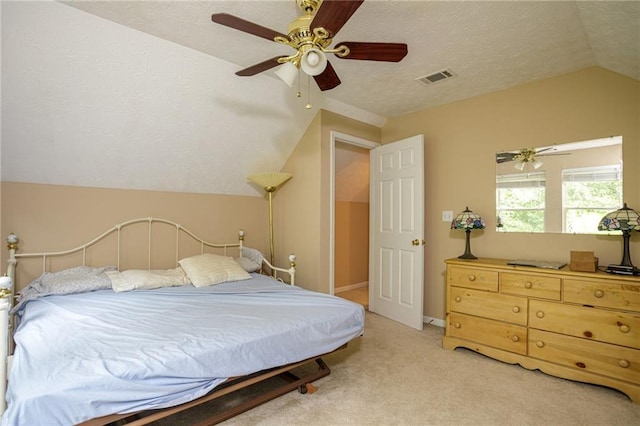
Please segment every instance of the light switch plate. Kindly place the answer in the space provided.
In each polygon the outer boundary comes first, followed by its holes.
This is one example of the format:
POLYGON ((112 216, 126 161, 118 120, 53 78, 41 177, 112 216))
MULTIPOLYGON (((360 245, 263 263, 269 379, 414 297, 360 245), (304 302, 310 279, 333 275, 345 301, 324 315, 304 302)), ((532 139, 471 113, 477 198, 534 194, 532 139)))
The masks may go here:
POLYGON ((453 212, 451 211, 443 211, 442 214, 442 221, 445 222, 451 222, 453 219, 453 212))

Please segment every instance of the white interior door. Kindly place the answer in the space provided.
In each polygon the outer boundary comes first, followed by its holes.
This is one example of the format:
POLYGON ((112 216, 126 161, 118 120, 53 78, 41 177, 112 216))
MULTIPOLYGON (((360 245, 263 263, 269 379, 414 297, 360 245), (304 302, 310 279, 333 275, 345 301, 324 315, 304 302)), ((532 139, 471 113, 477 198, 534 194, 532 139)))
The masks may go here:
POLYGON ((423 329, 424 253, 424 135, 418 135, 407 139, 383 145, 371 150, 370 221, 370 278, 369 310, 419 330, 423 329))

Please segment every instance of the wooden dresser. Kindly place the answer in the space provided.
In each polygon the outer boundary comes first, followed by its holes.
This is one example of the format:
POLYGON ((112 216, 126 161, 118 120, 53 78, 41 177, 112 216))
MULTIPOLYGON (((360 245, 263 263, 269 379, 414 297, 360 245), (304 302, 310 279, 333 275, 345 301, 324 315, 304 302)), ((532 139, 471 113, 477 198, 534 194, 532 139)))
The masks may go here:
POLYGON ((449 349, 464 347, 508 363, 519 364, 528 369, 538 369, 548 374, 573 380, 597 384, 617 389, 629 396, 635 403, 640 403, 640 277, 571 271, 567 267, 557 270, 507 265, 507 260, 485 258, 466 260, 456 258, 447 260, 447 310, 446 331, 442 347, 449 349))

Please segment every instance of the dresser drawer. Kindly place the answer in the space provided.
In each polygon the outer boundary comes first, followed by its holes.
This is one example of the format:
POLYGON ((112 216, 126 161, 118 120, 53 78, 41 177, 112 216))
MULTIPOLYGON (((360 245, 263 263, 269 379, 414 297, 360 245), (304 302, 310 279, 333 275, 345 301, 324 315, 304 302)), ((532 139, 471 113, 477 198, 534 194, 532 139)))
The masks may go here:
POLYGON ((638 285, 610 283, 604 280, 589 280, 571 279, 569 278, 564 280, 563 284, 564 290, 564 301, 587 305, 598 306, 640 312, 640 279, 638 285))
POLYGON ((609 311, 590 307, 586 307, 536 300, 529 300, 529 326, 533 328, 555 332, 597 341, 606 342, 640 349, 640 315, 622 312, 609 311))
POLYGON ((505 293, 555 300, 560 300, 561 278, 543 275, 538 275, 526 273, 520 273, 502 272, 500 278, 500 292, 505 293))
POLYGON ((635 383, 640 383, 640 350, 621 347, 609 344, 582 339, 538 330, 529 329, 529 356, 570 367, 579 370, 586 371, 635 383))
POLYGON ((527 328, 522 326, 515 325, 483 318, 456 313, 450 313, 447 326, 447 335, 472 341, 519 354, 526 355, 527 351, 527 328))
POLYGON ((455 266, 451 266, 448 270, 448 280, 450 285, 497 292, 498 290, 498 272, 481 269, 455 266))
POLYGON ((527 325, 527 310, 528 302, 526 298, 457 287, 451 287, 450 302, 450 309, 454 311, 483 317, 523 325, 527 325))

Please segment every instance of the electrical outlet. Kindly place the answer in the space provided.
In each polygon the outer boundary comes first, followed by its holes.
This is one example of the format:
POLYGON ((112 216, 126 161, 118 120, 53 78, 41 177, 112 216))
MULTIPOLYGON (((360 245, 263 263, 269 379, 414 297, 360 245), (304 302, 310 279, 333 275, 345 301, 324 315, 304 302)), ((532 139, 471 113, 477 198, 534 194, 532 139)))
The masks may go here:
POLYGON ((442 214, 442 221, 445 222, 451 222, 453 219, 453 212, 451 211, 443 211, 442 214))

